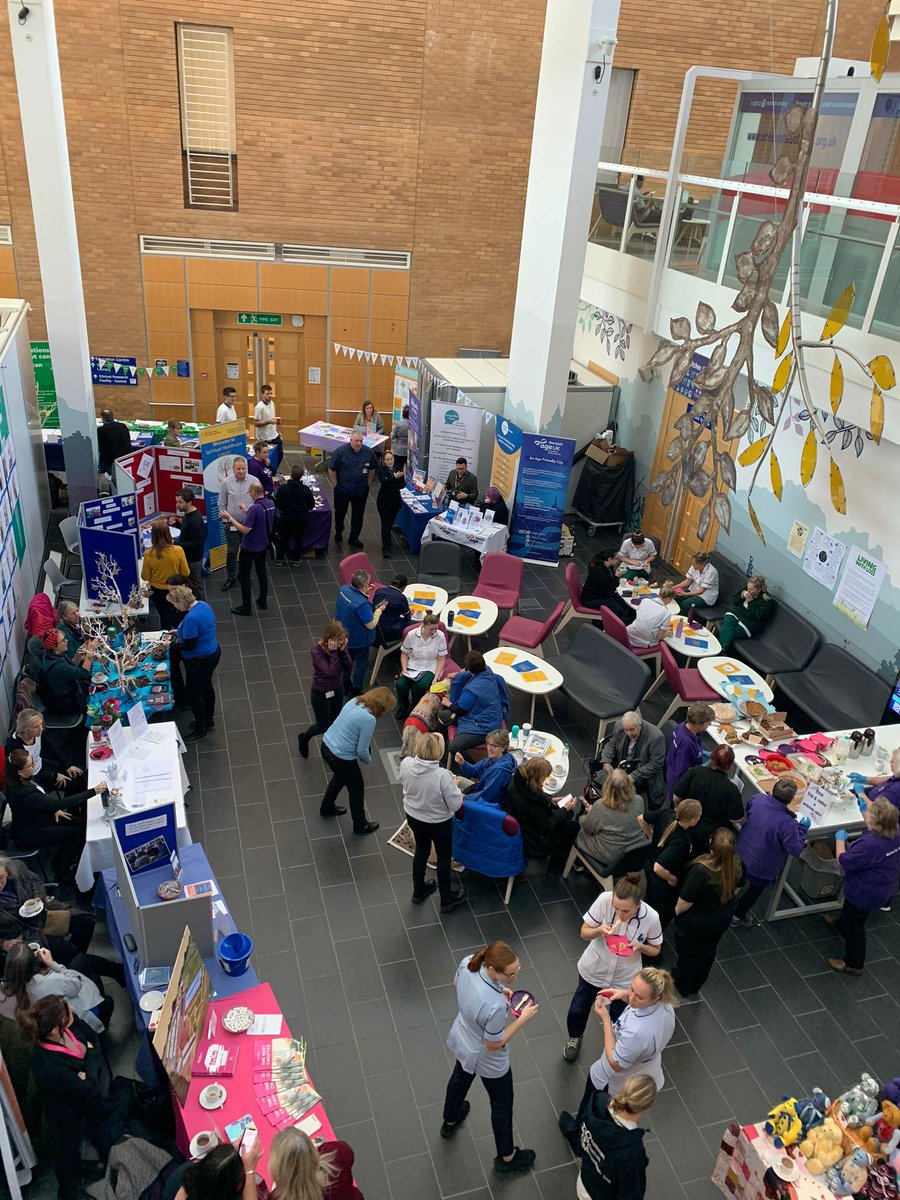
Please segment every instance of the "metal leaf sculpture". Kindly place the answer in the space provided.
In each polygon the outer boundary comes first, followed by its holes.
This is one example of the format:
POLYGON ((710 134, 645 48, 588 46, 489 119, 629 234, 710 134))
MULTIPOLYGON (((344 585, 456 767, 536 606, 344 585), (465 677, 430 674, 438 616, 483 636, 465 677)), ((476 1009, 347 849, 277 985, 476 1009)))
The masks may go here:
MULTIPOLYGON (((835 415, 843 397, 844 373, 840 355, 854 362, 871 383, 870 425, 873 441, 880 442, 884 425, 884 393, 895 386, 894 364, 883 354, 867 363, 833 340, 847 322, 855 296, 855 285, 848 283, 835 303, 817 340, 803 338, 800 281, 801 214, 804 192, 833 48, 837 0, 827 0, 823 51, 810 104, 796 103, 785 115, 786 131, 797 136, 794 158, 786 151, 770 170, 770 179, 779 188, 791 181, 780 222, 762 221, 749 248, 735 255, 736 276, 741 286, 731 306, 740 318, 718 329, 715 310, 701 301, 693 322, 683 315, 670 320, 670 342, 662 342, 647 364, 658 368, 673 359, 668 387, 675 387, 689 370, 695 351, 711 347, 709 363, 692 381, 702 395, 690 414, 679 418, 665 458, 672 464, 653 479, 649 489, 666 507, 684 489, 696 497, 711 497, 699 517, 698 536, 705 539, 713 516, 728 532, 733 510, 727 493, 737 491, 736 467, 729 454, 714 450, 711 470, 705 467, 710 440, 704 437, 707 422, 727 440, 739 439, 762 422, 771 430, 751 443, 738 457, 740 465, 755 467, 747 490, 748 514, 761 541, 766 542, 750 497, 763 464, 769 459, 771 488, 779 502, 782 497, 782 472, 772 449, 793 386, 798 386, 812 425, 801 454, 801 485, 809 486, 820 460, 830 461, 830 495, 835 510, 846 513, 846 497, 842 475, 831 452, 806 375, 806 350, 829 348, 834 352, 829 401, 835 415), (790 252, 790 309, 781 323, 769 295, 783 253, 790 252), (753 353, 757 327, 775 352, 777 367, 770 387, 755 379, 753 353), (749 399, 745 408, 735 409, 735 384, 746 373, 749 399), (704 415, 704 423, 692 420, 695 415, 704 415)), ((880 80, 889 52, 887 7, 876 31, 872 54, 873 75, 880 80)))
POLYGON ((139 586, 133 587, 127 601, 123 601, 116 577, 120 570, 118 563, 104 553, 97 553, 96 558, 96 575, 93 581, 98 598, 98 606, 104 610, 104 615, 90 614, 82 617, 82 626, 86 634, 98 643, 94 657, 121 680, 125 678, 129 670, 151 655, 152 644, 141 645, 141 636, 136 624, 136 616, 142 605, 142 593, 139 586))

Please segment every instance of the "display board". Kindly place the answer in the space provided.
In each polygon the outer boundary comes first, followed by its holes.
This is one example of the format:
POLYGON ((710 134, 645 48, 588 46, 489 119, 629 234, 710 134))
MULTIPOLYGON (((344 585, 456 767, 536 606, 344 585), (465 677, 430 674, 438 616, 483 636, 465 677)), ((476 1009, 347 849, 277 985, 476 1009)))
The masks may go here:
POLYGON ((398 422, 402 417, 402 411, 404 407, 410 404, 410 393, 417 392, 418 384, 418 369, 402 366, 396 366, 395 371, 393 394, 393 420, 398 422))
POLYGON ((78 516, 78 529, 86 595, 92 600, 101 600, 100 588, 104 578, 101 569, 104 560, 115 568, 115 583, 123 602, 127 600, 132 590, 139 582, 140 535, 136 499, 133 493, 99 498, 81 504, 78 516))
POLYGON ((212 995, 212 987, 199 950, 186 926, 176 959, 157 1028, 152 1043, 180 1104, 184 1105, 190 1088, 191 1070, 197 1048, 204 1033, 207 1013, 212 995))
POLYGON ((429 474, 436 480, 444 483, 455 466, 457 458, 464 457, 467 461, 469 471, 477 476, 481 432, 484 414, 477 406, 435 403, 432 407, 428 467, 429 474))
POLYGON ((569 479, 575 447, 575 440, 539 434, 523 434, 521 458, 508 552, 541 565, 558 565, 560 542, 569 479))
POLYGON ((407 485, 412 487, 416 471, 424 467, 423 420, 423 409, 422 398, 417 392, 411 391, 409 398, 409 412, 408 453, 406 471, 406 477, 407 485))
POLYGON ((30 597, 25 597, 22 582, 21 565, 25 554, 26 542, 14 443, 11 435, 6 396, 0 385, 0 519, 2 523, 0 530, 0 672, 11 652, 16 653, 19 639, 24 646, 24 637, 17 638, 16 613, 20 606, 25 607, 30 597))
MULTIPOLYGON (((158 512, 171 513, 176 512, 175 495, 182 487, 189 486, 194 490, 197 508, 205 515, 206 503, 202 462, 199 450, 154 445, 121 457, 114 462, 118 494, 133 494, 136 498, 138 523, 158 512)), ((246 438, 242 446, 246 450, 246 438)))
POLYGON ((234 457, 246 457, 247 440, 246 425, 242 419, 217 425, 212 425, 201 430, 200 441, 206 520, 206 546, 210 568, 214 570, 225 565, 227 552, 224 526, 219 514, 218 496, 221 485, 232 473, 234 457))
POLYGON ((495 436, 490 479, 491 485, 496 486, 511 509, 514 499, 521 455, 523 432, 516 424, 504 417, 498 416, 495 421, 495 436))

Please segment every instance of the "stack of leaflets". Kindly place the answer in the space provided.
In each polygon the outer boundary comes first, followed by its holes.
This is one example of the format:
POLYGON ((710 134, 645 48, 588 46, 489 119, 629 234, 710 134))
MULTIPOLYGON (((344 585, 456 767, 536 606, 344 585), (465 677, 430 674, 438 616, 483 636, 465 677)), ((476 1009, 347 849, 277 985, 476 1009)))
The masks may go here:
POLYGON ((259 1109, 278 1130, 296 1123, 322 1099, 310 1083, 305 1066, 306 1045, 302 1039, 278 1038, 269 1041, 258 1042, 254 1046, 253 1083, 259 1109))
POLYGON ((204 1046, 198 1047, 191 1069, 191 1074, 195 1076, 233 1076, 239 1052, 238 1046, 229 1046, 219 1043, 211 1043, 204 1046))

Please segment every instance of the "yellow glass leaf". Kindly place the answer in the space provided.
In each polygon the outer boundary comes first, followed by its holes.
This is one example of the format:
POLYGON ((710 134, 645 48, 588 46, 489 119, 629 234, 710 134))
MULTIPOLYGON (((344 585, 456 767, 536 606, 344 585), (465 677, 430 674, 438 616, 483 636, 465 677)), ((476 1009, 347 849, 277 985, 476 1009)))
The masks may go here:
POLYGON ((801 482, 803 487, 807 487, 813 477, 817 460, 817 444, 815 431, 811 430, 806 437, 801 457, 801 482))
POLYGON ((763 437, 752 443, 745 449, 738 459, 740 465, 745 467, 751 465, 759 459, 764 452, 769 439, 767 437, 763 437))
POLYGON ((842 514, 846 514, 846 495, 841 473, 836 461, 832 458, 830 468, 830 484, 832 504, 836 511, 842 514))
POLYGON ((879 388, 874 387, 870 404, 870 429, 874 440, 876 444, 880 444, 884 423, 884 401, 883 396, 879 388))
POLYGON ((836 415, 843 396, 844 381, 843 370, 839 357, 835 355, 831 376, 830 387, 830 396, 832 413, 836 415))
POLYGON ((776 358, 780 358, 787 347, 790 338, 792 319, 792 310, 789 309, 781 325, 776 346, 775 353, 776 358))
POLYGON ((855 286, 851 283, 845 287, 832 309, 825 323, 821 336, 822 340, 827 340, 835 336, 844 325, 847 319, 855 297, 855 286))
POLYGON ((780 502, 782 498, 782 475, 779 462, 773 450, 770 456, 770 473, 772 489, 776 497, 780 502))
POLYGON ((870 57, 871 74, 876 81, 880 81, 884 73, 889 55, 890 47, 890 33, 888 16, 885 12, 877 26, 873 40, 870 57))
POLYGON ((767 544, 754 508, 751 501, 748 498, 748 511, 754 528, 760 540, 764 546, 767 544))
POLYGON ((772 385, 772 392, 777 394, 784 390, 788 382, 790 376, 793 363, 793 352, 786 355, 778 365, 772 385))
POLYGON ((879 355, 868 363, 868 367, 877 385, 883 390, 887 391, 892 389, 896 383, 895 372, 891 361, 886 355, 879 355))

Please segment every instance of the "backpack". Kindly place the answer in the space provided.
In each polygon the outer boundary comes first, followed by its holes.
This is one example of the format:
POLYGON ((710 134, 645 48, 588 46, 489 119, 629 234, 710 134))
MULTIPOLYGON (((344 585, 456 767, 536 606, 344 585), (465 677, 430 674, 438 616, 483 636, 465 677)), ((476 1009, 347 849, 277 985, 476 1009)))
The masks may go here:
POLYGON ((161 1178, 168 1178, 180 1164, 166 1151, 143 1139, 126 1134, 115 1143, 110 1150, 103 1194, 105 1200, 140 1200, 143 1193, 161 1178))

